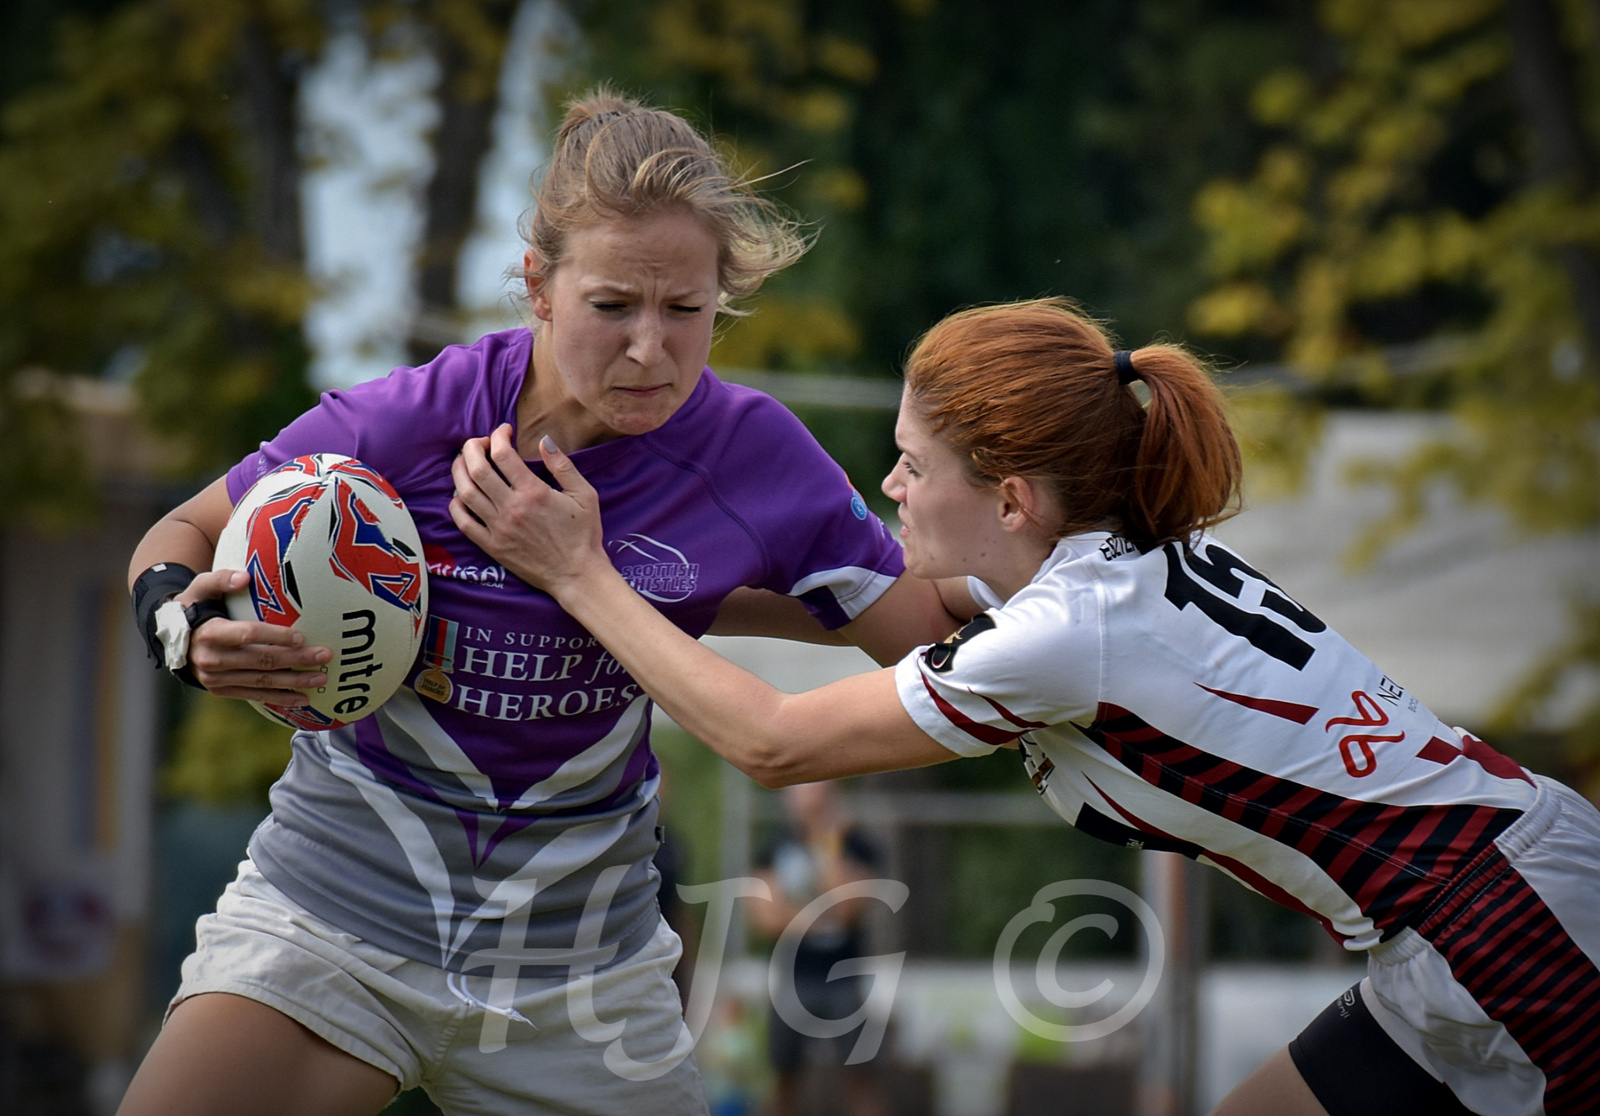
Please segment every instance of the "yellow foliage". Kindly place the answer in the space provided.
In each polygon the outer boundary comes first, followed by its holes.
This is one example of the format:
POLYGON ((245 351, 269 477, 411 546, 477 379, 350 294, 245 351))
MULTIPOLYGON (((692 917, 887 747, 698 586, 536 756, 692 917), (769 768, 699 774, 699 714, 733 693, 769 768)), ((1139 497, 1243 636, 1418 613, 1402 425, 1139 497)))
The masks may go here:
POLYGON ((1349 37, 1372 25, 1374 21, 1383 18, 1383 9, 1389 6, 1390 0, 1322 0, 1318 15, 1323 26, 1336 35, 1349 37))
POLYGON ((1330 177, 1326 193, 1328 204, 1341 216, 1355 216, 1375 208, 1389 195, 1395 184, 1394 168, 1381 163, 1357 163, 1341 170, 1330 177))
POLYGON ((290 730, 265 718, 243 702, 220 698, 204 692, 195 692, 176 736, 175 749, 161 776, 165 793, 221 804, 264 800, 268 788, 282 773, 290 757, 290 730))
POLYGON ((712 352, 713 365, 760 370, 846 359, 859 351, 860 339, 854 324, 836 305, 818 300, 800 300, 773 296, 762 299, 760 312, 733 322, 718 338, 712 352))
MULTIPOLYGON (((1505 8, 1511 0, 1324 0, 1318 11, 1342 58, 1338 71, 1314 83, 1304 74, 1277 72, 1258 84, 1252 104, 1255 118, 1280 131, 1279 144, 1262 157, 1252 177, 1209 182, 1194 203, 1218 282, 1191 305, 1190 323, 1203 334, 1236 335, 1242 331, 1280 340, 1285 360, 1307 378, 1355 390, 1371 406, 1442 397, 1457 420, 1453 439, 1426 444, 1398 463, 1368 467, 1360 479, 1385 485, 1393 508, 1358 541, 1353 556, 1368 559, 1419 521, 1431 486, 1446 480, 1467 498, 1495 502, 1529 530, 1595 530, 1600 524, 1600 351, 1576 311, 1565 251, 1600 251, 1600 191, 1526 184, 1536 167, 1526 165, 1479 188, 1475 210, 1450 183, 1441 185, 1439 156, 1455 145, 1476 145, 1502 161, 1527 163, 1534 138, 1503 121, 1518 110, 1505 8), (1438 298, 1441 287, 1453 300, 1447 333, 1401 349, 1386 350, 1362 334, 1372 315, 1438 298), (1292 205, 1299 219, 1293 237, 1269 233, 1274 205, 1292 205), (1425 376, 1398 376, 1389 357, 1401 351, 1425 376), (1305 181, 1285 172, 1288 151, 1309 171, 1305 181)), ((1560 679, 1600 661, 1600 609, 1590 603, 1575 613, 1574 636, 1513 699, 1505 716, 1526 724, 1560 679)), ((1311 437, 1306 399, 1264 395, 1234 408, 1250 452, 1270 463, 1276 436, 1311 437)), ((1574 59, 1580 100, 1600 83, 1593 5, 1555 0, 1574 59)), ((1581 716, 1572 738, 1587 759, 1600 762, 1600 703, 1581 716)), ((1592 145, 1600 146, 1600 114, 1590 99, 1571 106, 1592 145)))
POLYGON ((1508 60, 1507 43, 1497 38, 1481 38, 1469 42, 1440 59, 1415 66, 1411 78, 1412 91, 1420 102, 1430 105, 1446 105, 1456 102, 1467 88, 1504 70, 1508 60))
POLYGON ((1246 485, 1245 500, 1250 503, 1283 497, 1303 487, 1312 449, 1320 439, 1324 416, 1322 410, 1287 392, 1271 389, 1229 392, 1225 375, 1222 379, 1230 420, 1244 457, 1246 485))
POLYGON ((1281 201, 1268 189, 1256 182, 1242 187, 1232 182, 1219 181, 1208 184, 1197 196, 1194 205, 1196 221, 1209 233, 1208 262, 1212 271, 1219 276, 1230 276, 1258 267, 1275 258, 1294 242, 1301 230, 1302 212, 1297 205, 1281 201))
POLYGON ((1189 325, 1201 333, 1216 336, 1238 336, 1253 333, 1272 336, 1286 332, 1293 320, 1264 284, 1257 282, 1235 282, 1214 289, 1192 303, 1188 312, 1189 325))
POLYGON ((1363 130, 1359 149, 1364 159, 1372 163, 1391 164, 1436 147, 1444 135, 1443 125, 1434 113, 1413 104, 1374 117, 1363 130))
POLYGON ((836 91, 824 88, 814 88, 800 94, 785 99, 783 115, 798 128, 812 133, 827 134, 843 131, 849 123, 852 112, 850 102, 836 91))
POLYGON ((1430 231, 1430 252, 1433 276, 1443 280, 1453 280, 1459 278, 1481 262, 1484 238, 1481 228, 1458 213, 1449 212, 1434 216, 1430 231))
POLYGON ((865 84, 871 81, 878 71, 877 60, 867 48, 857 42, 835 35, 821 35, 814 40, 813 51, 817 66, 825 72, 856 84, 865 84))
POLYGON ((1415 215, 1403 215, 1393 219, 1370 239, 1353 269, 1355 294, 1377 297, 1400 294, 1413 289, 1427 278, 1432 272, 1427 230, 1424 221, 1415 215))
POLYGON ((1301 71, 1291 69, 1278 71, 1264 78, 1252 92, 1251 107, 1254 117, 1263 124, 1280 126, 1289 124, 1301 115, 1312 95, 1311 82, 1301 71))
POLYGON ((859 210, 868 201, 868 189, 866 181, 852 168, 840 166, 821 170, 812 177, 812 187, 820 198, 839 211, 847 213, 859 210))
POLYGON ((1504 0, 1398 0, 1381 6, 1376 15, 1390 22, 1399 41, 1407 48, 1425 47, 1479 23, 1502 6, 1504 0))
POLYGON ((1257 178, 1263 188, 1273 197, 1284 200, 1298 201, 1303 199, 1310 184, 1311 170, 1309 161, 1303 152, 1291 148, 1279 146, 1268 150, 1261 158, 1257 178))

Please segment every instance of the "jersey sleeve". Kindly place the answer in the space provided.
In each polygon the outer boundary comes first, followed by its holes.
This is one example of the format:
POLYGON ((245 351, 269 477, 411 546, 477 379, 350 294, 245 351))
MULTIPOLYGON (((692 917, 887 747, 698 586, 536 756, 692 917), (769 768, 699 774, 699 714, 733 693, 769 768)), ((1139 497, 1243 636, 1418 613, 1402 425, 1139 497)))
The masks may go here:
POLYGON ((948 640, 913 652, 896 665, 896 686, 902 703, 918 727, 951 751, 966 757, 986 755, 1035 728, 1094 719, 1101 682, 1101 634, 1093 594, 1062 600, 1038 594, 980 614, 948 640))
POLYGON ((488 435, 503 417, 484 367, 502 359, 510 348, 492 336, 472 347, 449 347, 428 366, 398 368, 385 377, 322 393, 317 405, 300 416, 227 473, 228 496, 235 504, 255 481, 286 461, 310 453, 336 453, 358 458, 404 492, 412 469, 436 456, 428 451, 448 445, 451 457, 467 437, 488 435))
POLYGON ((765 573, 756 586, 798 598, 826 629, 835 629, 856 618, 888 589, 904 569, 901 547, 853 487, 843 469, 832 460, 798 419, 777 402, 763 396, 742 401, 738 434, 722 473, 733 480, 718 483, 765 556, 765 573))

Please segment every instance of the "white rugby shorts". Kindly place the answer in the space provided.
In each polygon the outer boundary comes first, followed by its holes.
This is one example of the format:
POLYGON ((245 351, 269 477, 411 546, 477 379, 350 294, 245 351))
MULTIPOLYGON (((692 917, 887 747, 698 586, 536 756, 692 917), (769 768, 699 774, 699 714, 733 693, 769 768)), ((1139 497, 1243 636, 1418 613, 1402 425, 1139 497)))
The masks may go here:
POLYGON ((401 1091, 421 1085, 447 1116, 648 1113, 670 1116, 703 1116, 708 1111, 672 973, 681 953, 681 941, 663 920, 647 945, 625 960, 580 979, 520 977, 512 991, 491 988, 492 973, 455 973, 382 950, 310 914, 269 883, 247 858, 211 913, 197 920, 197 950, 182 963, 182 983, 168 1010, 200 993, 226 992, 256 1000, 287 1015, 339 1049, 394 1076, 401 1091))
POLYGON ((1532 808, 1497 838, 1493 847, 1463 869, 1413 928, 1370 950, 1368 974, 1359 987, 1366 1006, 1389 1037, 1474 1112, 1489 1116, 1532 1116, 1587 1111, 1600 1093, 1600 873, 1600 813, 1579 794, 1553 780, 1538 778, 1539 793, 1532 808))

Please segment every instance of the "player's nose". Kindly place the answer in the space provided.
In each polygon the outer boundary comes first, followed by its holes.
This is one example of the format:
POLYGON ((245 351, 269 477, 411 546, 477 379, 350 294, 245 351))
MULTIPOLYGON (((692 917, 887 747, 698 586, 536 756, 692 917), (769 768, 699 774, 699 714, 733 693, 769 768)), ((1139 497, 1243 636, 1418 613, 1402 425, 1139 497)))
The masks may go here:
POLYGON ((646 311, 636 315, 630 331, 627 355, 634 362, 644 367, 651 367, 660 362, 664 353, 662 322, 658 313, 646 311))

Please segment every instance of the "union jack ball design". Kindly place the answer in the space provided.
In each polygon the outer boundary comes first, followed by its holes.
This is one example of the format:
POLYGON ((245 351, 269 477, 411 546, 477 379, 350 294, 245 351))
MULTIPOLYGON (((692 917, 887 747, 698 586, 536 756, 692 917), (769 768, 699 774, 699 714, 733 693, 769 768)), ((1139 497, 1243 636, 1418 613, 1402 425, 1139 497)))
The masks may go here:
POLYGON ((371 714, 401 686, 420 648, 428 604, 427 572, 420 539, 411 517, 394 488, 372 468, 344 455, 321 453, 297 457, 258 479, 236 505, 215 549, 214 568, 249 572, 249 587, 226 598, 231 617, 291 627, 303 632, 307 645, 327 646, 333 653, 326 686, 309 694, 310 707, 291 708, 252 702, 265 716, 295 728, 314 730, 337 728, 371 714))

